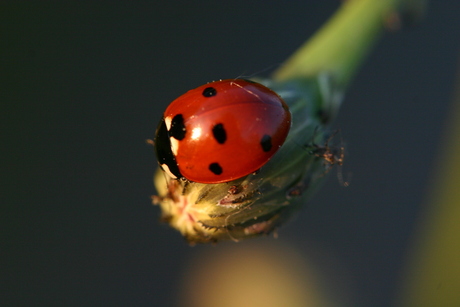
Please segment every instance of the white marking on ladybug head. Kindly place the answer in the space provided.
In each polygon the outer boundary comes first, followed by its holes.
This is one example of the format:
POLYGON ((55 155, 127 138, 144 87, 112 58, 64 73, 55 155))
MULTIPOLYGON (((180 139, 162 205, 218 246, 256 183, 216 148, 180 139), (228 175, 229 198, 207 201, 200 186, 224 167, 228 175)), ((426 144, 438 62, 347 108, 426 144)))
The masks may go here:
POLYGON ((169 167, 165 164, 161 164, 161 167, 166 174, 172 178, 174 179, 178 178, 176 176, 172 174, 172 173, 169 169, 169 167))
POLYGON ((202 134, 202 128, 200 127, 196 127, 192 129, 192 133, 191 138, 192 140, 196 140, 200 138, 202 134))
POLYGON ((168 131, 171 129, 172 118, 173 117, 169 116, 164 119, 166 127, 168 131))
POLYGON ((179 141, 173 137, 170 137, 171 150, 174 156, 177 156, 179 144, 179 141))

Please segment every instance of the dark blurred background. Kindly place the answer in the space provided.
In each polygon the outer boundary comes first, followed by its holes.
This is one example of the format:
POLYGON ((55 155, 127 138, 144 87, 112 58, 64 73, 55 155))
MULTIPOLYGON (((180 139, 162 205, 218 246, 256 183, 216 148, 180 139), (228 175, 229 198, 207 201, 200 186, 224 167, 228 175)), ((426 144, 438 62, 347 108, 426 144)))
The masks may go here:
POLYGON ((1 253, 0 295, 3 306, 175 306, 180 300, 183 278, 193 260, 227 249, 264 244, 270 246, 288 246, 311 261, 323 277, 325 289, 340 288, 344 292, 340 306, 390 306, 398 292, 405 253, 412 239, 413 231, 429 188, 453 90, 460 44, 460 1, 432 0, 423 23, 402 30, 385 34, 363 66, 349 90, 335 126, 340 129, 347 149, 343 175, 352 174, 350 187, 341 187, 334 170, 328 181, 295 220, 280 230, 278 239, 264 238, 246 242, 189 247, 177 232, 158 222, 160 209, 150 204, 150 195, 155 193, 151 179, 156 166, 153 149, 144 142, 153 136, 162 111, 177 96, 208 81, 239 76, 265 76, 272 71, 331 16, 341 3, 337 0, 309 1, 66 1, 1 1, 0 6, 0 144, 1 204, 0 223, 1 253))

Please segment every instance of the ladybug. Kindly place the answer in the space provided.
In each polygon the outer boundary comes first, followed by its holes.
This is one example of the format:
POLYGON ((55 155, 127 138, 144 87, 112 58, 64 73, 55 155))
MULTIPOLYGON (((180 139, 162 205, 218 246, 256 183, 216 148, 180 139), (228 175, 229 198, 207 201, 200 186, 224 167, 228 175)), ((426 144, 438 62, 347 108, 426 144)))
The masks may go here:
POLYGON ((291 125, 291 115, 287 105, 278 94, 261 84, 243 79, 229 79, 209 83, 198 87, 189 91, 172 102, 167 108, 157 129, 154 142, 157 156, 161 168, 173 178, 184 178, 194 182, 205 183, 217 183, 228 182, 248 175, 258 170, 272 157, 285 141, 291 125))

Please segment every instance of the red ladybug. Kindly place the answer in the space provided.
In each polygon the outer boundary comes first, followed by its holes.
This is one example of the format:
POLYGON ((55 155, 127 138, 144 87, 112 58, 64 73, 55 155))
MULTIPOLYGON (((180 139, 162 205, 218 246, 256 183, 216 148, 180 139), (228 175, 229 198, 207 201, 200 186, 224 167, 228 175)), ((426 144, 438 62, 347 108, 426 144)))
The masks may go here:
POLYGON ((254 172, 260 168, 271 158, 284 142, 288 134, 291 123, 291 115, 286 104, 275 92, 260 84, 252 81, 241 79, 230 79, 209 83, 189 91, 175 100, 169 105, 164 113, 163 118, 156 132, 155 143, 157 158, 162 169, 174 178, 185 178, 191 181, 202 183, 218 183, 231 181, 245 176, 254 172))

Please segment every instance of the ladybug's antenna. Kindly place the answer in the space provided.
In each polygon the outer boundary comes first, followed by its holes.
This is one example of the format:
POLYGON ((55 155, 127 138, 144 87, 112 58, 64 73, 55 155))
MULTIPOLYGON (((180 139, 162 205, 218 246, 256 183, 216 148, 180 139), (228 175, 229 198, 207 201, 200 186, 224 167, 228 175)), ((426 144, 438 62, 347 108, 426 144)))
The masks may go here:
POLYGON ((282 63, 278 62, 280 63, 272 64, 262 69, 247 75, 244 73, 242 73, 234 79, 238 79, 243 78, 243 79, 248 78, 253 78, 258 76, 268 71, 278 67, 282 65, 282 63))

